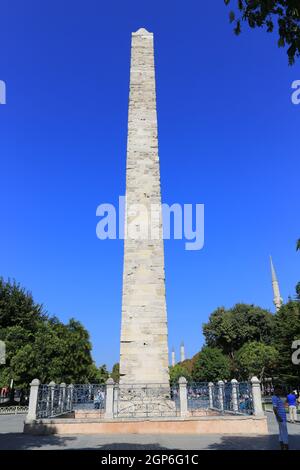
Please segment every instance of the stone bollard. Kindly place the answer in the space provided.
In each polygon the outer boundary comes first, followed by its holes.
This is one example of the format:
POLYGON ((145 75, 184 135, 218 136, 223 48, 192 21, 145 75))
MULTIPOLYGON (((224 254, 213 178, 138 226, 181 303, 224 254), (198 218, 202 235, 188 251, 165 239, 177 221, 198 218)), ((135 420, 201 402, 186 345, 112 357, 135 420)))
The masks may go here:
POLYGON ((238 394, 238 382, 236 379, 232 379, 231 382, 231 396, 233 411, 237 413, 239 411, 238 394))
POLYGON ((187 399, 187 381, 185 377, 180 377, 178 382, 179 384, 179 388, 180 408, 180 416, 183 417, 187 416, 188 412, 187 399))
POLYGON ((105 419, 112 419, 114 415, 113 409, 114 401, 114 381, 112 378, 108 378, 106 382, 106 394, 105 409, 105 413, 104 415, 105 419))
POLYGON ((254 415, 257 416, 263 416, 264 414, 263 408, 262 405, 262 399, 261 392, 260 383, 259 379, 255 376, 251 378, 252 392, 252 397, 253 401, 254 415))
POLYGON ((213 392, 214 384, 211 382, 210 381, 208 385, 209 399, 209 408, 213 409, 212 408, 214 407, 213 402, 213 392))
POLYGON ((37 414, 38 394, 38 393, 40 382, 38 379, 34 379, 30 384, 30 389, 29 404, 28 413, 26 419, 27 422, 30 422, 36 420, 37 414))
POLYGON ((218 393, 219 409, 220 411, 224 411, 224 382, 221 380, 219 380, 218 383, 218 393))
POLYGON ((65 383, 61 383, 59 387, 60 387, 59 394, 59 408, 61 412, 64 412, 66 409, 66 385, 65 383))

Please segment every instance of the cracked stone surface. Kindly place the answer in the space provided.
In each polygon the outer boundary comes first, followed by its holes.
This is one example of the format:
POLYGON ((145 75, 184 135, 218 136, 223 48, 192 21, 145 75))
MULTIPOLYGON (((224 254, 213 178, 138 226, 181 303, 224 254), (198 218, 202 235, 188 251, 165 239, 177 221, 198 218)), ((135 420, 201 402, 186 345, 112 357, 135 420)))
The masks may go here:
POLYGON ((160 176, 158 149, 156 101, 153 35, 144 29, 140 29, 132 35, 128 127, 126 178, 126 205, 125 226, 129 234, 133 228, 149 235, 146 239, 127 237, 124 243, 124 255, 120 365, 120 384, 155 383, 169 383, 168 358, 167 321, 165 291, 164 251, 162 235, 162 222, 160 176), (137 210, 135 204, 142 204, 145 210, 137 210), (150 224, 149 214, 153 214, 150 224))

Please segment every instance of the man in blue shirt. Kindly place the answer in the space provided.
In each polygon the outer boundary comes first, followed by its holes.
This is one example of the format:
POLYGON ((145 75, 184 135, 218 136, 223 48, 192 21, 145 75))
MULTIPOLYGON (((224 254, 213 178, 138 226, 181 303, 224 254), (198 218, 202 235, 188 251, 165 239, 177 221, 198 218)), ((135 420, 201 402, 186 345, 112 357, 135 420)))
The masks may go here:
POLYGON ((289 408, 289 415, 290 421, 291 423, 295 423, 297 420, 297 398, 294 392, 291 391, 287 396, 287 401, 289 408))
POLYGON ((275 414, 278 423, 279 429, 279 438, 280 446, 282 450, 288 450, 288 436, 287 423, 285 407, 283 402, 280 396, 282 392, 279 387, 275 387, 274 391, 274 395, 272 397, 273 410, 275 414))

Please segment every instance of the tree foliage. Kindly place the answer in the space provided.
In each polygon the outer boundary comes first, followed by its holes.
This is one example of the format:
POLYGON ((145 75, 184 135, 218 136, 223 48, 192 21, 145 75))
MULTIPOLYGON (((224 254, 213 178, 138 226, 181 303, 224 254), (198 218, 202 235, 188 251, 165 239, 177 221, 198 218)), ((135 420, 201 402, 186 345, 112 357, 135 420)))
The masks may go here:
POLYGON ((114 363, 111 374, 111 378, 113 379, 115 383, 118 383, 119 381, 120 376, 119 367, 119 363, 116 363, 115 365, 114 363))
POLYGON ((273 317, 271 313, 256 306, 245 304, 237 304, 232 308, 227 310, 223 308, 219 308, 210 315, 208 323, 203 325, 203 332, 206 339, 206 344, 211 347, 217 347, 234 360, 235 353, 246 343, 252 341, 259 341, 267 344, 271 342, 273 325, 273 317))
POLYGON ((98 369, 95 365, 95 370, 94 375, 91 374, 90 378, 89 376, 89 381, 92 382, 99 384, 105 384, 110 375, 105 364, 102 364, 98 369))
POLYGON ((188 382, 191 381, 191 373, 188 368, 184 364, 184 362, 180 363, 174 365, 176 366, 171 366, 169 369, 170 376, 170 380, 171 384, 177 384, 180 377, 185 377, 188 382))
POLYGON ((300 303, 295 301, 290 301, 281 307, 274 317, 275 325, 273 339, 273 343, 279 353, 280 357, 277 369, 277 373, 282 379, 282 381, 296 384, 300 382, 300 366, 292 363, 292 344, 294 340, 300 339, 300 303))
POLYGON ((6 364, 1 366, 0 373, 0 386, 8 385, 13 378, 15 385, 21 388, 27 388, 32 379, 39 378, 42 383, 49 383, 52 379, 57 383, 82 383, 92 381, 100 377, 99 373, 91 357, 91 344, 88 332, 81 323, 72 318, 66 325, 54 317, 49 317, 41 305, 35 303, 31 294, 16 283, 0 279, 0 339, 6 343, 6 364))
POLYGON ((194 364, 192 373, 192 377, 194 381, 199 382, 205 381, 210 381, 214 382, 220 380, 226 380, 230 379, 231 373, 230 360, 220 349, 213 347, 204 346, 200 352, 195 356, 194 360, 194 364))
POLYGON ((240 380, 247 380, 256 375, 261 380, 266 377, 271 377, 275 373, 279 358, 279 354, 277 350, 274 346, 269 345, 259 342, 250 342, 243 345, 241 349, 237 353, 236 357, 237 369, 239 373, 237 378, 240 380))
POLYGON ((279 47, 288 47, 287 51, 288 59, 290 65, 295 62, 295 58, 300 56, 300 4, 299 0, 224 0, 225 4, 230 5, 234 4, 234 9, 229 12, 230 23, 234 23, 234 31, 238 36, 241 32, 242 26, 242 22, 247 23, 250 28, 256 28, 258 27, 265 28, 267 32, 273 32, 276 27, 277 30, 279 47))
POLYGON ((296 286, 296 299, 299 300, 300 300, 300 282, 298 282, 296 286))

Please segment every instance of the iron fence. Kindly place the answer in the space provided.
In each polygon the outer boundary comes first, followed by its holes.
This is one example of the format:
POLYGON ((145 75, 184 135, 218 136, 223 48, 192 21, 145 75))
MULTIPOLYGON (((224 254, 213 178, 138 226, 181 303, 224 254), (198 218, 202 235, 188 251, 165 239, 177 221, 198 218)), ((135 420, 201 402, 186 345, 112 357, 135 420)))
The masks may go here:
POLYGON ((196 414, 201 410, 208 410, 210 409, 222 414, 227 412, 237 414, 253 414, 252 385, 248 382, 244 382, 233 384, 230 382, 221 382, 216 384, 200 383, 189 383, 187 389, 188 409, 191 414, 196 414))
MULTIPOLYGON (((218 414, 231 413, 248 415, 254 412, 251 383, 245 382, 240 383, 222 382, 215 384, 203 382, 199 383, 188 383, 185 391, 180 390, 178 384, 114 384, 112 391, 112 416, 116 418, 173 417, 180 416, 180 408, 181 400, 186 401, 187 413, 192 416, 200 415, 211 411, 218 414), (184 393, 180 398, 180 392, 184 393)), ((48 385, 39 385, 36 410, 36 415, 38 419, 58 417, 79 410, 99 410, 99 414, 103 415, 106 408, 106 385, 100 384, 93 384, 57 385, 52 383, 48 385)))
POLYGON ((252 392, 252 388, 251 383, 247 382, 240 382, 237 386, 238 407, 238 411, 243 414, 246 414, 251 415, 254 413, 254 409, 252 392))
POLYGON ((72 399, 73 409, 88 410, 94 409, 95 410, 104 410, 105 408, 106 387, 102 384, 74 384, 73 387, 73 395, 72 399))
POLYGON ((189 413, 193 415, 199 413, 199 410, 208 410, 210 406, 209 397, 209 388, 208 383, 203 382, 199 383, 192 382, 187 385, 187 406, 189 413))
POLYGON ((82 409, 86 410, 90 409, 97 410, 105 410, 105 386, 101 384, 78 384, 66 386, 65 385, 40 385, 38 390, 37 411, 37 418, 48 418, 55 417, 69 413, 73 411, 82 409))
POLYGON ((0 407, 0 415, 12 415, 23 414, 27 414, 28 412, 28 406, 17 406, 19 405, 15 406, 0 407))
POLYGON ((38 390, 37 411, 37 418, 49 418, 58 416, 70 412, 72 409, 72 402, 71 389, 68 387, 62 387, 59 385, 40 385, 38 390))

